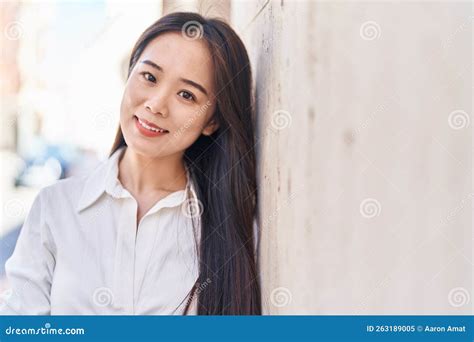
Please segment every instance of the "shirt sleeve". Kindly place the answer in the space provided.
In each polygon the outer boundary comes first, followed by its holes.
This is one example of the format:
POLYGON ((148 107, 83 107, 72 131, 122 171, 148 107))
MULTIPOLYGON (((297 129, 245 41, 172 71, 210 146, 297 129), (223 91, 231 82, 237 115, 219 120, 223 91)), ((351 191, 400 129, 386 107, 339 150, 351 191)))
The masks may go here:
POLYGON ((45 222, 44 211, 45 194, 42 190, 36 197, 24 223, 22 227, 12 256, 8 259, 5 265, 5 271, 9 288, 4 292, 0 301, 0 315, 50 315, 50 293, 52 280, 55 264, 55 249, 50 230, 45 222))

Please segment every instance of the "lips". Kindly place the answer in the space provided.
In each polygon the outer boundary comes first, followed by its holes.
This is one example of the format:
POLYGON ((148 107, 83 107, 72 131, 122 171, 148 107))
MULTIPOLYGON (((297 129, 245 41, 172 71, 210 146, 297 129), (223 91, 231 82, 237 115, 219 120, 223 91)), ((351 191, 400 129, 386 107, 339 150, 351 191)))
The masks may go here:
POLYGON ((133 118, 135 122, 135 125, 139 132, 143 135, 147 137, 155 137, 162 136, 169 133, 169 131, 158 126, 146 120, 139 118, 135 115, 133 118))
POLYGON ((158 130, 163 132, 164 133, 168 133, 169 131, 161 127, 160 127, 153 123, 148 121, 148 120, 141 118, 140 118, 135 115, 135 116, 144 127, 149 129, 150 128, 158 130))

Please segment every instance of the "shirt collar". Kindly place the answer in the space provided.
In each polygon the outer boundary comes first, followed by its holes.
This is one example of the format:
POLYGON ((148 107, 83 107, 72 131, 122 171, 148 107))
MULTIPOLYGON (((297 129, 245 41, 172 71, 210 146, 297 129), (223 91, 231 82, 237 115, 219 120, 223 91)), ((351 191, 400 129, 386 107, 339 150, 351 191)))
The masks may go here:
MULTIPOLYGON (((77 211, 80 212, 94 203, 105 193, 115 198, 119 198, 132 197, 128 191, 123 187, 118 179, 118 163, 126 147, 124 146, 115 151, 107 160, 101 163, 86 179, 82 193, 77 206, 77 211)), ((173 207, 182 204, 187 198, 191 198, 195 203, 199 203, 193 182, 192 181, 188 167, 186 167, 187 184, 184 190, 177 191, 167 196, 159 201, 160 207, 173 207)))

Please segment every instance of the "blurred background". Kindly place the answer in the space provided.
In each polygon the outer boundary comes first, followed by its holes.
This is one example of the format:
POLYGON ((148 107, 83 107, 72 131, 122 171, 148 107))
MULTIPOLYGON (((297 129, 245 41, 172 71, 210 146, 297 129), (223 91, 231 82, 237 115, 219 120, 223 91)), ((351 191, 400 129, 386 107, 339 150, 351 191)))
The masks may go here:
POLYGON ((250 55, 256 93, 258 136, 257 141, 261 237, 259 250, 265 313, 274 314, 472 314, 473 277, 472 100, 472 25, 473 15, 472 2, 393 1, 389 2, 283 0, 165 1, 2 1, 0 12, 0 118, 1 206, 0 223, 0 290, 5 289, 4 263, 11 254, 24 219, 39 189, 62 178, 87 173, 108 155, 118 123, 119 109, 129 55, 140 33, 163 14, 175 11, 194 11, 228 20, 245 42, 250 55))
POLYGON ((116 3, 108 1, 60 1, 54 2, 32 1, 20 2, 2 1, 0 16, 1 30, 1 104, 0 113, 2 122, 0 137, 2 175, 0 179, 2 196, 0 274, 4 282, 4 262, 12 252, 22 223, 39 189, 59 179, 88 172, 101 160, 107 156, 118 122, 121 93, 125 81, 127 60, 133 44, 142 31, 162 14, 163 5, 158 2, 128 2, 116 3))

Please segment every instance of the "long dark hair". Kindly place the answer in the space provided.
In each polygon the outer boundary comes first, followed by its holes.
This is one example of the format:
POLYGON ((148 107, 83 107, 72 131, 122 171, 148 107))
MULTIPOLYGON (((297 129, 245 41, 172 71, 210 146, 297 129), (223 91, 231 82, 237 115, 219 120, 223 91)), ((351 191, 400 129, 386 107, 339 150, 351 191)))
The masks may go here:
MULTIPOLYGON (((175 12, 161 18, 144 31, 133 48, 129 64, 128 77, 148 43, 161 34, 168 32, 183 32, 187 34, 198 34, 208 45, 214 67, 214 83, 216 91, 216 107, 213 117, 219 128, 210 136, 201 135, 184 153, 184 160, 194 183, 197 195, 204 209, 200 218, 199 277, 188 298, 197 297, 197 314, 202 315, 261 315, 261 294, 256 257, 253 224, 257 213, 256 168, 254 144, 254 110, 252 98, 251 70, 248 56, 244 44, 230 26, 222 20, 213 18, 205 18, 197 13, 175 12), (200 284, 205 284, 205 288, 200 292, 200 284)), ((112 154, 121 147, 126 145, 120 126, 111 153, 112 154)), ((184 309, 187 314, 191 302, 189 299, 184 309)))

